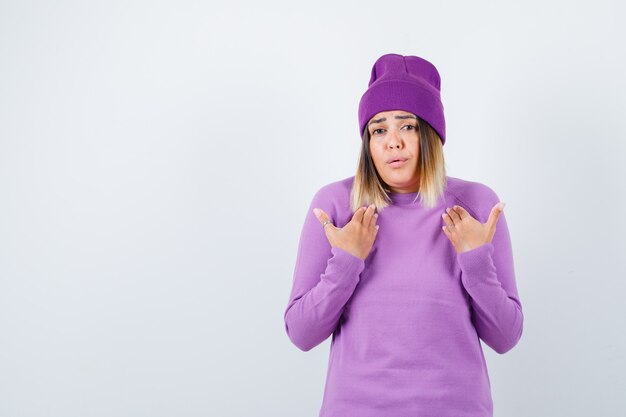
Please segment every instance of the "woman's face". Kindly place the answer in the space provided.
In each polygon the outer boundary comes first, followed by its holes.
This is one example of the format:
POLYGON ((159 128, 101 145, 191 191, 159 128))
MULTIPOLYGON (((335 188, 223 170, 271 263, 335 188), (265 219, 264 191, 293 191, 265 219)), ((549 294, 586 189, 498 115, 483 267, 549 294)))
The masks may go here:
POLYGON ((369 120, 367 127, 370 134, 370 152, 375 166, 379 174, 386 184, 388 184, 392 191, 402 193, 417 192, 419 188, 419 179, 417 169, 419 153, 419 133, 417 129, 417 119, 414 114, 400 110, 379 112, 369 120), (400 162, 391 162, 396 159, 400 159, 400 162))

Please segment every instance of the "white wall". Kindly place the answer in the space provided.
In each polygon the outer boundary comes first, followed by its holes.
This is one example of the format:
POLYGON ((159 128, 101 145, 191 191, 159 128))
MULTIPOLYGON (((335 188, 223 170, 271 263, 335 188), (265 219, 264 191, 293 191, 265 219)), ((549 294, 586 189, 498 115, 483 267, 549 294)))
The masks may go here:
POLYGON ((625 226, 625 153, 626 60, 622 3, 604 0, 583 5, 565 1, 475 2, 266 2, 226 3, 181 0, 97 2, 1 1, 0 6, 0 416, 316 416, 321 402, 330 340, 308 353, 301 352, 287 339, 282 316, 288 299, 300 230, 312 194, 324 184, 354 175, 359 147, 357 107, 376 57, 389 52, 426 57, 440 70, 447 125, 446 158, 449 175, 489 184, 504 202, 514 249, 518 287, 526 316, 523 338, 511 352, 500 356, 485 346, 497 416, 615 416, 624 409, 625 336, 624 329, 625 226))

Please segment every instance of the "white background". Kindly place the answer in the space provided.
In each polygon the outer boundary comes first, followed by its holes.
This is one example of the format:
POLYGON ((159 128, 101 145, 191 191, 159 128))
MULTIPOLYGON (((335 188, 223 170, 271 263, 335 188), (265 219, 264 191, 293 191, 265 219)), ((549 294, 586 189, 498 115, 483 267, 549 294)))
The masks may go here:
POLYGON ((501 356, 483 344, 489 367, 496 416, 616 416, 625 410, 625 216, 625 138, 626 74, 624 7, 619 1, 569 2, 565 1, 473 2, 281 2, 135 1, 97 2, 1 1, 0 6, 0 416, 316 416, 321 405, 330 339, 306 354, 290 343, 282 319, 288 299, 300 230, 312 195, 323 185, 355 174, 359 147, 357 108, 376 58, 388 52, 422 56, 435 64, 440 72, 447 125, 446 164, 449 175, 486 184, 504 201, 514 251, 517 283, 525 314, 524 336, 513 350, 501 356))

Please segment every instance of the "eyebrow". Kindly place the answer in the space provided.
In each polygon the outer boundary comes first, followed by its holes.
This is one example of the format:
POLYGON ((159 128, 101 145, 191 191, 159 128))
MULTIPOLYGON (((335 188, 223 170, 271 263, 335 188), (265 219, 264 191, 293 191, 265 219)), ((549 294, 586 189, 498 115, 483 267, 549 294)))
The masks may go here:
MULTIPOLYGON (((411 115, 402 115, 398 116, 399 115, 395 116, 395 119, 413 119, 417 120, 417 118, 415 116, 411 115)), ((383 118, 373 120, 369 123, 368 124, 367 126, 385 121, 386 121, 386 118, 385 117, 381 117, 383 118)))

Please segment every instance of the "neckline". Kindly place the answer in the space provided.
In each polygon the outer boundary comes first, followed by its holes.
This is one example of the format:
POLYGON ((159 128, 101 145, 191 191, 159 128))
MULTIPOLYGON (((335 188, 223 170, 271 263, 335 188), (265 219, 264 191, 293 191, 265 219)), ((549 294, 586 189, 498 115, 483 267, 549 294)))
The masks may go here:
POLYGON ((416 201, 417 195, 418 197, 419 192, 404 193, 394 192, 387 192, 387 194, 391 200, 395 205, 406 205, 419 204, 419 197, 416 201))

